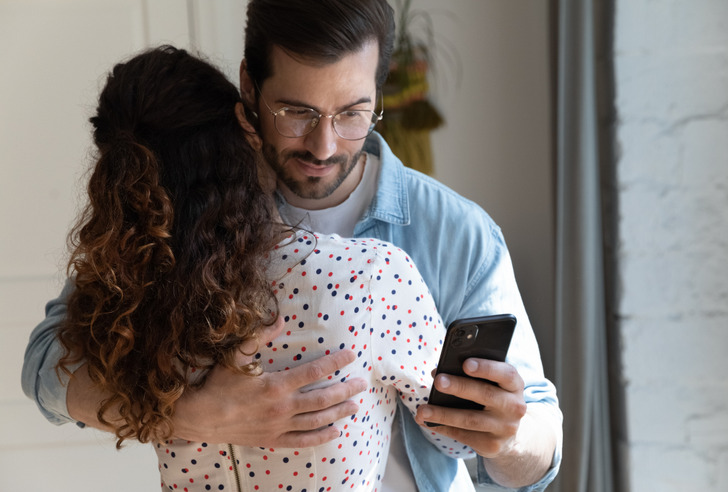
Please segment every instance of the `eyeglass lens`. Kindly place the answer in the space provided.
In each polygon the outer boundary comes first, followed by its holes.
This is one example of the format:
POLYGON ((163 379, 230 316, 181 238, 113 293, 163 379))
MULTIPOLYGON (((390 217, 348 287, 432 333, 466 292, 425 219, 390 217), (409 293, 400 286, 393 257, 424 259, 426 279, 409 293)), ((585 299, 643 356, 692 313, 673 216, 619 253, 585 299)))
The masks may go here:
MULTIPOLYGON (((275 125, 280 134, 287 137, 299 137, 307 134, 314 130, 320 122, 321 117, 318 112, 308 108, 284 108, 275 114, 275 125)), ((374 112, 367 110, 347 110, 333 116, 333 122, 334 130, 341 138, 355 140, 364 138, 370 134, 379 118, 374 112)))

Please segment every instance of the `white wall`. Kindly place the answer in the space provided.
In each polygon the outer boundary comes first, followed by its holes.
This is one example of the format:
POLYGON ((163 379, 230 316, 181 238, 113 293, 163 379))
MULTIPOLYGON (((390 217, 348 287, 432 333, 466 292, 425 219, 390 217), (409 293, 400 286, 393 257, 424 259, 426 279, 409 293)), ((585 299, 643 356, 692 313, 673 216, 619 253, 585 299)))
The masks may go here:
POLYGON ((22 0, 0 2, 0 65, 4 68, 0 84, 0 170, 1 241, 0 246, 0 336, 2 340, 0 418, 0 490, 82 490, 87 479, 96 490, 106 483, 114 490, 124 490, 122 476, 133 468, 139 480, 154 480, 156 471, 151 456, 144 460, 138 453, 124 452, 117 458, 110 442, 94 434, 81 432, 73 426, 57 428, 47 423, 22 393, 19 385, 23 351, 30 329, 43 317, 43 301, 58 292, 58 276, 65 235, 75 208, 75 184, 79 177, 87 146, 85 118, 97 88, 97 77, 108 68, 109 61, 143 45, 140 2, 76 1, 62 6, 59 2, 22 0), (96 467, 104 455, 115 467, 96 467))
POLYGON ((448 124, 432 134, 436 178, 482 206, 501 227, 510 251, 522 296, 541 347, 544 365, 549 377, 553 372, 554 280, 553 174, 552 169, 549 31, 549 2, 528 0, 488 1, 458 0, 421 0, 412 2, 414 6, 431 13, 436 35, 454 46, 462 62, 462 72, 459 82, 445 60, 438 60, 433 97, 448 124))
POLYGON ((681 1, 617 0, 615 59, 618 121, 617 141, 621 154, 617 167, 620 209, 619 240, 620 314, 628 417, 630 478, 634 492, 727 491, 728 485, 728 359, 724 354, 728 343, 728 3, 724 0, 687 0, 681 1))
MULTIPOLYGON (((154 490, 158 481, 155 456, 147 446, 133 446, 116 453, 108 436, 69 425, 56 427, 46 422, 19 388, 22 357, 30 330, 42 319, 44 303, 58 293, 62 284, 65 236, 77 208, 90 141, 87 122, 105 72, 118 60, 147 45, 170 41, 184 47, 194 44, 221 64, 234 80, 241 52, 245 0, 63 0, 1 0, 0 9, 0 143, 0 370, 0 491, 154 490)), ((534 325, 548 334, 552 328, 552 247, 547 46, 547 7, 544 1, 511 0, 507 2, 415 0, 415 6, 433 12, 436 32, 454 44, 462 59, 463 73, 459 87, 447 76, 437 85, 436 100, 448 124, 433 134, 436 176, 489 211, 504 230, 512 252, 517 276, 534 325)))
POLYGON ((155 456, 150 447, 133 445, 118 453, 108 436, 92 431, 82 431, 72 425, 58 427, 48 424, 22 392, 19 382, 23 354, 30 330, 43 318, 43 304, 59 292, 63 276, 65 236, 75 214, 90 142, 87 122, 106 71, 116 62, 147 45, 170 41, 186 47, 190 38, 219 61, 230 60, 228 74, 235 75, 242 48, 244 2, 233 0, 210 2, 189 2, 190 11, 196 14, 196 23, 188 23, 188 4, 178 0, 3 0, 0 4, 0 109, 0 302, 0 454, 0 491, 106 491, 155 490, 159 481, 155 456))

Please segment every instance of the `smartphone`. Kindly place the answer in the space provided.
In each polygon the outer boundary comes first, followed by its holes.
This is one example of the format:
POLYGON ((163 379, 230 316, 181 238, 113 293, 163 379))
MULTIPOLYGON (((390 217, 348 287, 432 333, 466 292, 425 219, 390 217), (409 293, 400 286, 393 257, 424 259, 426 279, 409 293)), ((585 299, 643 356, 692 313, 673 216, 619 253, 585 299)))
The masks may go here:
MULTIPOLYGON (((462 367, 465 360, 472 357, 500 361, 505 361, 510 343, 517 321, 514 315, 508 314, 485 316, 457 320, 451 323, 448 328, 437 368, 436 374, 443 373, 459 376, 469 377, 464 372, 462 367)), ((484 406, 477 403, 439 392, 433 385, 428 402, 430 404, 454 408, 480 410, 484 406)), ((428 426, 435 426, 440 424, 427 423, 428 426)))

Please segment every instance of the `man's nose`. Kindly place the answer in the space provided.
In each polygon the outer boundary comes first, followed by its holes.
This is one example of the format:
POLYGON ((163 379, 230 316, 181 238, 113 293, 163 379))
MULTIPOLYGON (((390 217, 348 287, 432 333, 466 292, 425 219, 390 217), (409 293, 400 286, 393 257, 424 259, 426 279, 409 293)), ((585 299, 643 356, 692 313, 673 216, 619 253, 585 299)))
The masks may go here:
POLYGON ((332 118, 328 116, 322 116, 315 129, 304 137, 304 147, 317 159, 323 161, 335 155, 337 151, 337 145, 339 137, 334 130, 332 118))

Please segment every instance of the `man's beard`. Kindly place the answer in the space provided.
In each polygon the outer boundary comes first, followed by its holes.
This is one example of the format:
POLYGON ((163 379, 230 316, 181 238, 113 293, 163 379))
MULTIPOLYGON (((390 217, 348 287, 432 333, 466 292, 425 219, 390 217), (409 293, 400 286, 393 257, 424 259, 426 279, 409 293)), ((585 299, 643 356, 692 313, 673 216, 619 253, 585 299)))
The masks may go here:
POLYGON ((346 157, 342 155, 335 156, 323 161, 314 158, 310 152, 302 151, 293 151, 280 155, 271 144, 264 144, 262 149, 264 158, 268 164, 275 172, 278 180, 284 184, 292 192, 300 198, 309 199, 322 199, 328 197, 339 187, 352 171, 360 159, 363 149, 352 156, 351 160, 347 161, 346 157), (336 165, 338 169, 332 181, 326 182, 325 178, 308 176, 302 180, 294 178, 285 167, 285 163, 291 159, 300 159, 306 162, 321 165, 336 165))

